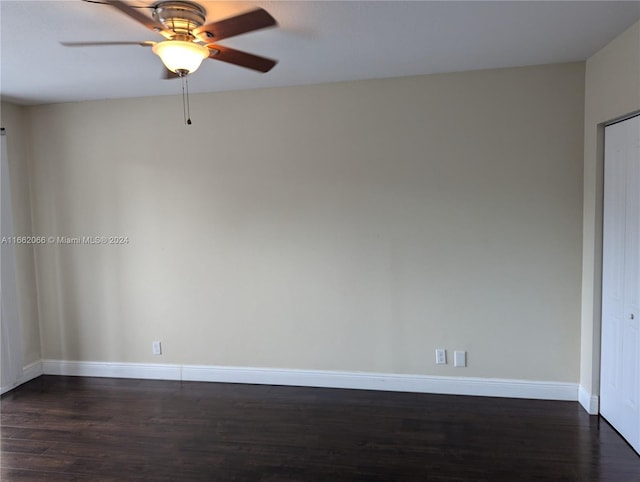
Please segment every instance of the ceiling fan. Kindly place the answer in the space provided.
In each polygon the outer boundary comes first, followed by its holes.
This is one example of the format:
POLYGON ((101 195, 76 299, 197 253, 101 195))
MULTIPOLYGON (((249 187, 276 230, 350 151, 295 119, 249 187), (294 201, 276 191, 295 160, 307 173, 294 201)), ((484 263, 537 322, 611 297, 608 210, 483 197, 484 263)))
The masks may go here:
POLYGON ((220 45, 214 42, 278 24, 275 20, 265 9, 260 8, 223 20, 206 23, 206 10, 195 2, 183 0, 169 0, 159 1, 147 8, 153 9, 151 18, 140 12, 138 7, 134 7, 121 0, 106 0, 100 3, 112 6, 150 30, 163 36, 165 40, 157 42, 152 41, 130 42, 60 42, 65 46, 73 47, 119 45, 137 45, 151 47, 154 53, 160 57, 166 68, 166 78, 185 77, 196 70, 204 59, 218 60, 264 73, 269 71, 276 65, 277 61, 220 45))

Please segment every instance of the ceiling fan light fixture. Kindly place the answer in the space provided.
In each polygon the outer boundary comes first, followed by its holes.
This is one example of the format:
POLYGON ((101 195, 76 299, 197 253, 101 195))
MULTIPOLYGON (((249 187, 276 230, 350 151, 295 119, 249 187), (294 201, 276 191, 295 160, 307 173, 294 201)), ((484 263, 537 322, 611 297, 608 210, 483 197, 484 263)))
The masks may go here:
POLYGON ((153 52, 160 57, 164 65, 170 70, 175 73, 180 73, 177 71, 184 71, 191 73, 197 70, 203 60, 209 56, 209 50, 205 47, 194 42, 178 40, 168 40, 157 43, 153 47, 153 52))

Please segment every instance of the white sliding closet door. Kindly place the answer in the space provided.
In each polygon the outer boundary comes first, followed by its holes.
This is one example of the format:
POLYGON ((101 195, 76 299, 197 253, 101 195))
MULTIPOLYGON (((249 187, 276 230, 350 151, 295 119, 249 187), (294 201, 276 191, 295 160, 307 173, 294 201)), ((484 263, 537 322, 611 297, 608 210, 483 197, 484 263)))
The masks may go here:
POLYGON ((632 118, 605 128, 605 152, 603 250, 602 335, 601 354, 601 413, 640 454, 640 217, 640 115, 632 118))

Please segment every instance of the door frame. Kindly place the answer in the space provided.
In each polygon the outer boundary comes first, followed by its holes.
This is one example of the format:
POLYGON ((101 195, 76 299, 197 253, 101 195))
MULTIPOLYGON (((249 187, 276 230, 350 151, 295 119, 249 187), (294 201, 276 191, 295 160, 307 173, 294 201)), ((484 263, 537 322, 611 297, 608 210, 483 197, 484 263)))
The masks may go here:
POLYGON ((591 345, 592 388, 591 399, 582 403, 590 415, 600 415, 600 409, 599 405, 601 389, 601 347, 602 317, 603 243, 604 197, 604 136, 605 128, 640 115, 640 110, 635 110, 623 115, 615 117, 597 125, 596 145, 596 184, 595 201, 596 205, 595 248, 594 264, 593 291, 593 337, 591 345))
POLYGON ((604 282, 603 278, 604 252, 604 207, 605 173, 605 128, 612 126, 640 116, 640 111, 635 111, 597 125, 597 146, 598 176, 596 199, 598 214, 597 219, 600 224, 597 228, 597 237, 596 241, 598 248, 596 252, 599 259, 595 260, 597 273, 596 271, 594 291, 600 295, 594 297, 595 312, 594 321, 596 325, 594 331, 594 346, 598 350, 594 349, 592 362, 594 367, 597 366, 597 370, 594 370, 594 376, 598 380, 594 385, 597 389, 597 415, 602 417, 601 410, 602 380, 601 376, 602 366, 602 336, 603 318, 602 314, 604 282), (597 333, 597 341, 595 338, 597 333))

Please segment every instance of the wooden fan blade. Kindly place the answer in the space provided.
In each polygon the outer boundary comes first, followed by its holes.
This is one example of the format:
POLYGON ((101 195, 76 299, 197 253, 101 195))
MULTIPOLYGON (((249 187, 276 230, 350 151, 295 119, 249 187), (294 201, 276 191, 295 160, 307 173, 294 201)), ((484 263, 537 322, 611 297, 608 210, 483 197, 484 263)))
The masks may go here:
POLYGON ((149 47, 153 46, 157 42, 147 41, 142 41, 138 42, 132 41, 113 41, 111 42, 60 42, 61 45, 68 47, 76 47, 97 46, 132 45, 148 46, 149 47))
POLYGON ((206 47, 210 49, 209 58, 233 64, 239 66, 265 73, 272 69, 276 65, 277 61, 270 59, 258 56, 241 51, 218 45, 211 44, 206 47))
POLYGON ((206 24, 198 28, 194 29, 193 34, 200 40, 204 42, 209 42, 216 41, 252 31, 268 27, 277 25, 276 20, 264 9, 258 8, 258 9, 236 16, 223 20, 206 24))
POLYGON ((142 13, 138 10, 132 7, 123 1, 119 0, 106 0, 107 4, 112 6, 150 30, 161 34, 168 38, 168 33, 164 32, 164 26, 152 18, 142 13))

